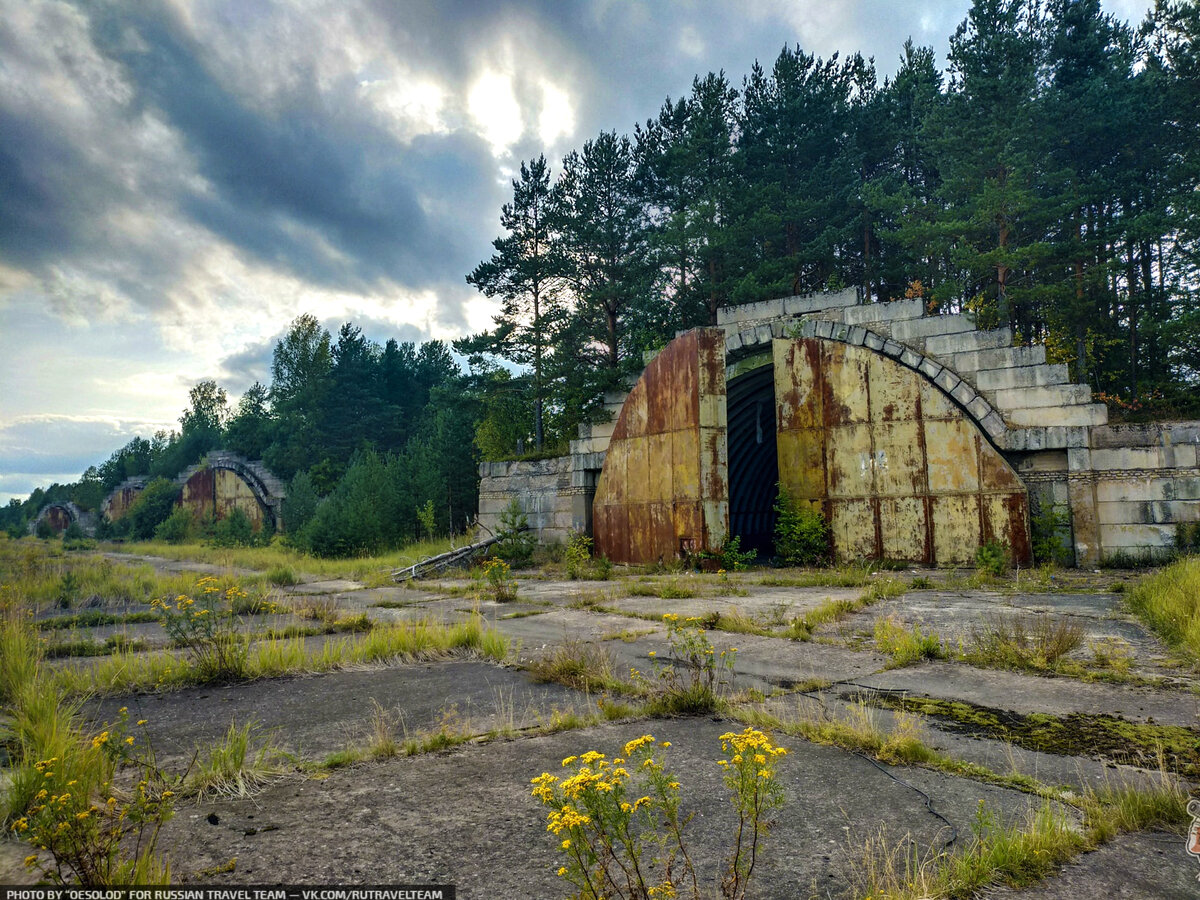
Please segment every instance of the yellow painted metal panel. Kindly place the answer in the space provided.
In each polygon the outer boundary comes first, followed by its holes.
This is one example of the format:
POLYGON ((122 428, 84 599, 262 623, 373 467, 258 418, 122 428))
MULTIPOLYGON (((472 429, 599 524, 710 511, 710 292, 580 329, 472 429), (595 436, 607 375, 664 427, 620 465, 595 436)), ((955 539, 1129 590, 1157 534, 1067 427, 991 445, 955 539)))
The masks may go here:
POLYGON ((927 557, 925 539, 927 523, 924 499, 917 496, 884 498, 880 499, 880 515, 882 547, 883 556, 890 559, 921 561, 927 557))
POLYGON ((698 498, 700 489, 699 448, 699 431, 676 431, 671 436, 671 444, 673 464, 672 480, 674 487, 675 498, 681 500, 698 498))
POLYGON ((872 430, 869 424, 831 426, 827 432, 826 456, 828 468, 828 490, 830 498, 847 497, 865 497, 873 494, 875 462, 872 447, 872 430))
POLYGON ((625 503, 627 496, 627 465, 629 445, 624 441, 616 441, 611 443, 607 451, 601 476, 598 482, 595 503, 600 505, 625 503))
POLYGON ((826 495, 826 485, 824 465, 824 429, 802 429, 793 431, 780 432, 777 436, 778 467, 780 480, 791 496, 797 499, 808 499, 823 500, 826 495))
POLYGON ((927 419, 956 419, 962 416, 960 408, 945 394, 936 386, 926 381, 920 376, 913 373, 912 377, 918 380, 921 400, 922 418, 927 419))
POLYGON ((831 519, 830 526, 836 554, 840 560, 847 560, 876 557, 877 553, 875 537, 874 510, 872 501, 867 499, 836 500, 831 503, 831 519))
POLYGON ((980 544, 979 507, 977 495, 942 495, 933 497, 932 503, 933 511, 934 552, 937 565, 942 566, 973 563, 976 551, 980 544))
POLYGON ((620 416, 623 418, 624 434, 633 437, 645 435, 648 422, 647 403, 647 390, 644 383, 638 382, 625 400, 620 416))
POLYGON ((908 368, 898 365, 892 358, 869 352, 867 363, 870 388, 870 417, 873 422, 910 421, 918 418, 917 407, 920 394, 920 383, 908 368))
POLYGON ((923 494, 927 491, 923 449, 921 443, 923 436, 920 421, 908 420, 878 423, 874 423, 875 492, 882 497, 890 497, 923 494))
POLYGON ((777 340, 773 342, 775 390, 778 430, 783 431, 805 428, 824 427, 825 422, 821 392, 816 388, 820 364, 819 350, 814 343, 777 340))
POLYGON ((647 441, 648 499, 655 502, 670 502, 673 496, 672 453, 671 434, 649 434, 647 441))
POLYGON ((867 375, 868 363, 865 354, 870 352, 862 348, 833 343, 825 344, 827 351, 823 359, 823 377, 829 385, 829 394, 826 399, 829 405, 826 417, 828 424, 845 424, 864 423, 870 421, 870 407, 867 375))
POLYGON ((650 480, 647 436, 627 440, 626 499, 629 504, 639 504, 647 502, 650 498, 650 480))
POLYGON ((924 425, 928 467, 929 490, 932 494, 966 492, 973 492, 979 490, 979 477, 974 425, 959 418, 954 420, 925 421, 924 425))

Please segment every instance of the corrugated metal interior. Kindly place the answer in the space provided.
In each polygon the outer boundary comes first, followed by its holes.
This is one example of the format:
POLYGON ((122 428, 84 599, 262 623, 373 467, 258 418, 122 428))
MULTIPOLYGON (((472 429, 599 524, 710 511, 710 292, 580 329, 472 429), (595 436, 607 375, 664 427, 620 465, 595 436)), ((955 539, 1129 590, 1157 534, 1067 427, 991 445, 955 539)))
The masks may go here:
POLYGON ((755 550, 766 556, 773 555, 773 532, 776 516, 774 509, 779 476, 775 430, 775 389, 773 367, 768 364, 730 379, 727 385, 730 525, 730 534, 740 536, 742 550, 755 550))

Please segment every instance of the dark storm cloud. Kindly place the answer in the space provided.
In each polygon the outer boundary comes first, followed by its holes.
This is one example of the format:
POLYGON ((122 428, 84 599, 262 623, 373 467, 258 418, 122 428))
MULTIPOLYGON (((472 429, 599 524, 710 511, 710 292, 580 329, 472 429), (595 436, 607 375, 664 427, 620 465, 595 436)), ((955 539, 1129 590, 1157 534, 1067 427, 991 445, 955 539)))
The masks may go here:
POLYGON ((251 104, 244 93, 220 81, 206 59, 206 52, 175 14, 160 6, 124 6, 92 12, 92 34, 99 51, 121 64, 135 88, 136 103, 154 108, 180 136, 208 184, 179 198, 179 206, 189 218, 266 263, 320 284, 359 289, 383 278, 418 286, 465 261, 451 223, 432 221, 423 212, 420 191, 434 195, 455 190, 487 194, 489 156, 482 140, 462 133, 405 148, 362 107, 353 73, 347 73, 332 86, 318 86, 315 72, 301 64, 291 70, 288 88, 265 110, 251 104))

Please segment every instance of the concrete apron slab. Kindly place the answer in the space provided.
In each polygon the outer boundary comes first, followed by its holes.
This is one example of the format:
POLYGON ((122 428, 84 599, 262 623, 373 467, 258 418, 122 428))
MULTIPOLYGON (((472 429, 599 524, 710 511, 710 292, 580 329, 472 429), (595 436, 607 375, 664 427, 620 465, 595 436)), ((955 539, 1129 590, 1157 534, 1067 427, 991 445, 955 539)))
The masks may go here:
POLYGON ((659 617, 665 613, 674 613, 683 618, 694 616, 701 617, 710 613, 728 613, 735 610, 764 626, 782 626, 804 613, 833 600, 853 601, 863 594, 862 588, 757 588, 749 596, 718 596, 714 594, 682 599, 663 599, 656 597, 626 596, 610 600, 608 605, 640 615, 653 615, 659 617))
MULTIPOLYGON (((661 664, 670 663, 666 629, 654 622, 580 610, 556 609, 542 615, 493 622, 501 632, 521 642, 521 661, 526 662, 551 652, 568 640, 600 642, 614 658, 614 671, 623 677, 631 667, 645 673, 651 671, 656 659, 661 664), (629 640, 600 640, 623 630, 653 632, 629 640)), ((857 652, 831 645, 795 642, 782 639, 709 631, 706 635, 717 651, 736 648, 734 689, 753 688, 768 693, 781 688, 787 690, 800 683, 817 678, 835 680, 864 676, 883 667, 887 658, 871 652, 857 652)))
POLYGON ((907 691, 917 695, 949 700, 956 700, 1025 714, 1040 713, 1062 716, 1072 713, 1115 715, 1137 722, 1153 721, 1158 724, 1200 727, 1200 694, 1134 686, 1084 682, 1076 679, 1045 677, 1006 671, 981 669, 949 662, 929 661, 910 667, 885 671, 855 679, 856 685, 847 685, 840 691, 843 695, 853 693, 858 686, 893 691, 907 691))
MULTIPOLYGON (((737 820, 721 780, 719 734, 742 727, 732 722, 691 719, 616 724, 554 735, 462 747, 449 752, 368 764, 331 773, 327 780, 276 783, 249 801, 221 801, 181 809, 163 832, 175 873, 193 873, 238 859, 235 871, 217 876, 220 883, 390 883, 453 882, 463 898, 563 896, 566 884, 553 874, 562 861, 555 837, 546 831, 545 808, 530 796, 529 780, 544 771, 562 773, 561 759, 593 748, 613 757, 625 742, 646 732, 672 743, 668 764, 681 782, 684 810, 695 814, 685 833, 704 886, 715 884, 737 820)), ((911 836, 918 854, 943 846, 953 832, 924 806, 926 795, 966 842, 980 799, 1005 823, 1021 820, 1040 800, 1020 793, 919 769, 879 767, 853 754, 787 737, 781 742, 791 750, 778 767, 787 802, 765 844, 752 893, 761 898, 840 895, 848 885, 847 865, 865 839, 883 831, 896 842, 911 836)))
MULTIPOLYGON (((984 766, 999 775, 1024 774, 1051 786, 1067 787, 1075 790, 1096 789, 1124 784, 1151 785, 1159 782, 1159 773, 1087 757, 1061 755, 1029 750, 998 739, 942 731, 934 719, 914 714, 919 738, 929 747, 955 759, 984 766)), ((897 726, 897 715, 890 710, 842 700, 827 691, 811 694, 772 698, 761 704, 765 710, 785 721, 801 718, 819 721, 828 718, 853 724, 864 718, 883 733, 891 733, 897 726)))
POLYGON ((1167 676, 1177 680, 1182 676, 1177 668, 1159 665, 1171 655, 1160 641, 1122 607, 1118 594, 1004 594, 989 592, 917 591, 874 605, 819 631, 828 635, 873 631, 875 621, 890 616, 938 634, 953 647, 960 641, 969 648, 975 634, 984 631, 999 618, 1018 617, 1033 619, 1041 615, 1068 619, 1083 631, 1083 644, 1071 656, 1083 660, 1092 658, 1092 642, 1111 640, 1122 641, 1133 655, 1134 668, 1147 675, 1167 676))
POLYGON ((346 592, 359 591, 366 587, 363 583, 348 579, 329 579, 325 580, 313 581, 292 586, 286 589, 286 594, 299 595, 341 594, 346 592))
POLYGON ((1056 876, 1019 891, 1001 887, 987 889, 980 896, 986 900, 1078 900, 1082 897, 1117 898, 1124 900, 1194 900, 1200 893, 1200 861, 1186 853, 1184 837, 1158 832, 1143 832, 1122 835, 1095 851, 1083 855, 1056 876))
POLYGON ((116 720, 120 706, 128 707, 131 722, 145 719, 160 760, 189 759, 196 748, 219 742, 233 722, 240 726, 254 721, 262 732, 271 732, 279 746, 307 759, 317 759, 351 745, 367 744, 375 702, 395 718, 397 741, 443 726, 477 735, 499 727, 530 727, 549 720, 554 711, 594 712, 594 702, 584 695, 556 684, 535 684, 526 672, 485 662, 454 660, 384 668, 265 680, 228 686, 194 688, 167 693, 107 698, 89 707, 89 715, 98 725, 116 720))

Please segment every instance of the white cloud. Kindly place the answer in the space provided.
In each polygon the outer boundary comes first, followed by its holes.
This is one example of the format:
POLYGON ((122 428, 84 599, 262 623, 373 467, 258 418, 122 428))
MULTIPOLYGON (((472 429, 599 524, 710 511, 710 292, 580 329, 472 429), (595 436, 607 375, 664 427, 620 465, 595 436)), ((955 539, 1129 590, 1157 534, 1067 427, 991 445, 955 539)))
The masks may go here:
POLYGON ((505 156, 511 147, 521 136, 524 130, 522 111, 514 92, 512 79, 510 75, 490 70, 484 72, 474 83, 469 90, 467 98, 467 108, 484 138, 491 146, 494 157, 505 156))
POLYGON ((554 145, 562 138, 572 137, 575 133, 576 123, 574 107, 569 93, 548 80, 542 80, 540 84, 542 99, 542 103, 538 118, 538 134, 543 144, 548 148, 554 145))

